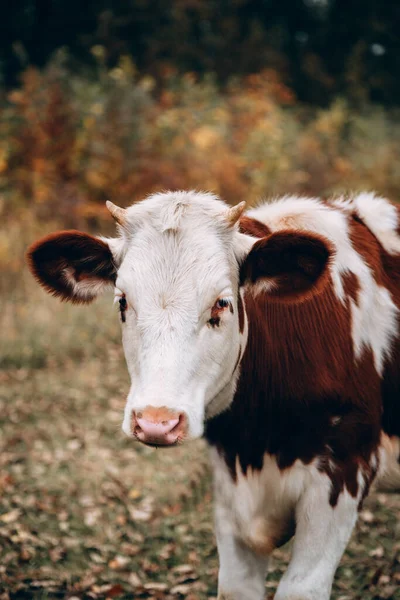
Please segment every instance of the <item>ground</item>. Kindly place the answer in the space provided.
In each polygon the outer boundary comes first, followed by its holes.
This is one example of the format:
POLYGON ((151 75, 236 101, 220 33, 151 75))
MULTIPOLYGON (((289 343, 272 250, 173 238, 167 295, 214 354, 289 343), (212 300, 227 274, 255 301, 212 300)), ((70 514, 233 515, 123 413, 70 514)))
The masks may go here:
MULTIPOLYGON (((211 487, 206 448, 201 441, 174 449, 153 449, 134 444, 122 434, 120 426, 128 380, 119 343, 117 316, 112 314, 108 301, 94 308, 66 307, 35 293, 23 304, 18 296, 3 313, 2 331, 8 341, 0 343, 2 369, 0 373, 0 599, 93 599, 122 598, 209 600, 216 597, 217 555, 213 532, 211 487)), ((367 501, 335 579, 332 600, 367 600, 400 599, 400 496, 374 493, 367 501)), ((288 561, 291 549, 289 545, 275 553, 266 584, 266 597, 270 600, 288 561)))

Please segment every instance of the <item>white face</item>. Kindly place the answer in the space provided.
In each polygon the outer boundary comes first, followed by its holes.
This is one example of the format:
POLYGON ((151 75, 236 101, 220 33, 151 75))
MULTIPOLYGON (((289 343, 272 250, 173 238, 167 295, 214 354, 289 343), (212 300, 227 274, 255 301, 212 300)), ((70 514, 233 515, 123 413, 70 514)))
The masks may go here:
MULTIPOLYGON (((225 409, 222 405, 232 399, 235 382, 234 374, 241 345, 238 317, 238 265, 233 248, 235 232, 221 217, 226 208, 222 203, 218 215, 208 214, 201 205, 178 205, 181 215, 171 214, 171 202, 167 203, 159 196, 149 199, 142 206, 132 207, 132 230, 116 280, 116 301, 122 300, 121 322, 123 343, 131 384, 124 415, 123 430, 128 435, 149 443, 153 435, 165 444, 202 435, 207 406, 209 411, 225 409), (160 422, 168 423, 167 429, 181 418, 184 426, 178 440, 173 436, 165 436, 160 422), (158 422, 157 428, 152 431, 149 419, 158 422), (144 206, 148 210, 141 220, 140 210, 144 206)), ((212 205, 215 210, 215 198, 212 205)))

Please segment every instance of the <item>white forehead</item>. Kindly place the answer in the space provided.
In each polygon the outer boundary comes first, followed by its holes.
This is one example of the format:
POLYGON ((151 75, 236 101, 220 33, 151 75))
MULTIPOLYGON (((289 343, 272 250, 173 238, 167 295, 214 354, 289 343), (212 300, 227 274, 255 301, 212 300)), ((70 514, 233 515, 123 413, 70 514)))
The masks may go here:
MULTIPOLYGON (((160 232, 171 230, 178 230, 191 229, 194 225, 207 228, 214 227, 219 223, 224 226, 223 217, 228 207, 221 199, 210 193, 190 191, 178 191, 176 192, 166 192, 153 194, 141 202, 133 205, 127 209, 127 215, 130 226, 135 230, 142 225, 152 227, 160 232)), ((226 226, 222 227, 227 230, 226 226)))
POLYGON ((164 308, 179 304, 193 303, 194 296, 197 300, 197 309, 201 308, 203 304, 215 300, 214 296, 235 284, 237 267, 233 250, 233 230, 228 226, 225 215, 229 207, 213 194, 194 192, 170 192, 156 194, 127 209, 127 224, 121 232, 124 240, 124 258, 118 273, 117 286, 127 292, 131 291, 140 301, 140 298, 164 308))

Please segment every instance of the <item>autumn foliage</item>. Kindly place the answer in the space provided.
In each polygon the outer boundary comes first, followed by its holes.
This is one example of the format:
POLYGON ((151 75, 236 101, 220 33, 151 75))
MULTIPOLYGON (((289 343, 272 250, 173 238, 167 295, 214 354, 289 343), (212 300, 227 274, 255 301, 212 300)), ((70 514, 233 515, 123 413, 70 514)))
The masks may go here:
POLYGON ((102 64, 102 47, 94 47, 93 52, 97 57, 96 73, 74 73, 66 67, 61 52, 43 71, 29 67, 22 75, 20 87, 6 94, 0 110, 0 179, 4 212, 9 215, 18 207, 28 207, 41 217, 57 217, 67 225, 74 225, 86 219, 98 219, 104 212, 104 200, 110 198, 124 206, 154 190, 192 187, 216 191, 231 203, 246 199, 251 202, 262 196, 286 193, 326 194, 350 188, 373 188, 394 198, 400 194, 400 179, 398 165, 400 154, 399 139, 400 127, 397 115, 381 108, 366 106, 363 111, 354 114, 343 99, 336 99, 329 109, 312 109, 296 104, 294 94, 281 82, 277 73, 271 70, 233 80, 222 92, 212 76, 197 77, 193 72, 179 77, 172 69, 166 70, 162 86, 151 77, 138 73, 131 59, 125 55, 111 71, 102 64))

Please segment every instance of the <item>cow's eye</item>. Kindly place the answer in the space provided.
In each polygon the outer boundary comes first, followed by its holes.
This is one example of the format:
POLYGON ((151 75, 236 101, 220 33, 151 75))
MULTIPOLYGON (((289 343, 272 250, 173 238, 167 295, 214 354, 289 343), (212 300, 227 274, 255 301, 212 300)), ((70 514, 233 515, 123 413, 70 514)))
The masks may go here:
POLYGON ((226 308, 229 306, 229 302, 227 299, 221 298, 217 300, 216 305, 217 308, 222 309, 226 308))
POLYGON ((211 317, 208 321, 208 324, 212 326, 212 327, 216 327, 220 325, 220 315, 225 309, 231 305, 230 301, 224 298, 219 298, 215 303, 211 310, 211 317))
POLYGON ((124 322, 126 321, 126 313, 125 315, 128 305, 127 307, 127 302, 125 296, 122 296, 119 300, 119 309, 121 317, 121 321, 124 322))

